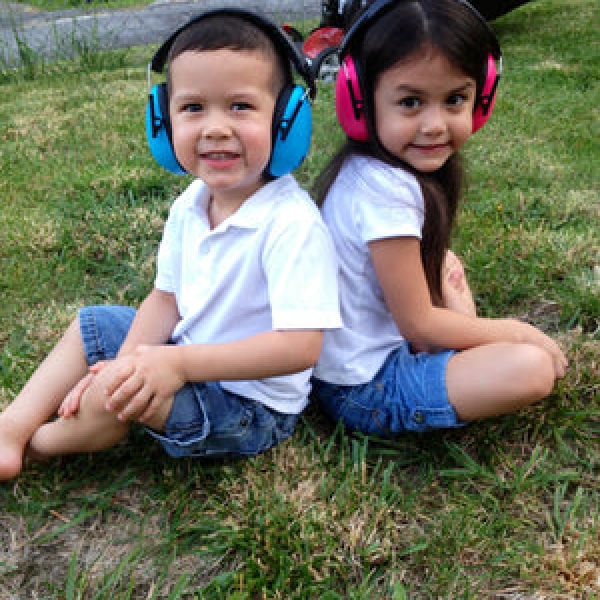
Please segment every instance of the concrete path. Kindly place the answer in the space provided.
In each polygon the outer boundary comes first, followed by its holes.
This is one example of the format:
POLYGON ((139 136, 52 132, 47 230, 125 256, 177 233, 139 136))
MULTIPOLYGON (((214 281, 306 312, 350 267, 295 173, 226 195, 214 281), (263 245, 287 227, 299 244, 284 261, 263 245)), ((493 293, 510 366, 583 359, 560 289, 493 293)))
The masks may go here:
POLYGON ((23 52, 48 59, 70 56, 82 50, 114 49, 160 42, 172 31, 196 14, 208 9, 226 7, 242 7, 268 16, 277 22, 307 19, 320 16, 321 0, 264 0, 260 1, 244 0, 160 0, 147 7, 123 10, 86 12, 79 10, 68 10, 52 12, 37 11, 26 5, 2 1, 0 5, 0 66, 15 66, 22 62, 23 52))

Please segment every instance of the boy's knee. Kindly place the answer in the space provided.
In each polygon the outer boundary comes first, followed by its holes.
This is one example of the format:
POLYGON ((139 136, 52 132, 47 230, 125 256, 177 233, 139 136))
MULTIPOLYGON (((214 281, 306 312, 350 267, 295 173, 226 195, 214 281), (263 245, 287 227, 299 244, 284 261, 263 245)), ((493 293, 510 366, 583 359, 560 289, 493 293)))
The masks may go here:
POLYGON ((95 377, 86 390, 82 393, 80 403, 80 411, 106 412, 106 405, 109 398, 106 392, 106 387, 101 378, 95 377))

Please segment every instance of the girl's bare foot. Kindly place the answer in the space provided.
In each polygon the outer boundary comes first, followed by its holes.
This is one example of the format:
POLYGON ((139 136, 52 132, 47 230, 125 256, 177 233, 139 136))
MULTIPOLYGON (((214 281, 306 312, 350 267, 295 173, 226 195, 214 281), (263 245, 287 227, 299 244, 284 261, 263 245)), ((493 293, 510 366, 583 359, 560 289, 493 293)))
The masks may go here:
POLYGON ((445 307, 460 313, 472 316, 476 316, 476 308, 472 293, 469 287, 463 265, 459 258, 449 249, 446 254, 443 268, 442 287, 442 295, 445 307))

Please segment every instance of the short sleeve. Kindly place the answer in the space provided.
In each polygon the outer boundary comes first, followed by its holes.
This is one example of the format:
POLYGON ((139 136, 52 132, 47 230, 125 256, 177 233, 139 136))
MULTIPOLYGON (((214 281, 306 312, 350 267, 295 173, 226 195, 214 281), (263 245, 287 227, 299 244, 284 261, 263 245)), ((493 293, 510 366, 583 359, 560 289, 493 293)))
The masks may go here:
POLYGON ((332 329, 342 326, 339 312, 337 274, 337 262, 331 238, 315 206, 305 206, 301 203, 295 206, 293 211, 287 211, 285 217, 280 215, 265 247, 264 263, 272 314, 272 325, 274 329, 332 329))
POLYGON ((173 293, 175 290, 175 278, 174 267, 177 262, 176 257, 181 254, 180 247, 180 241, 176 233, 179 229, 177 224, 178 220, 178 215, 174 205, 171 209, 167 220, 164 227, 162 236, 157 255, 156 266, 155 287, 160 290, 173 293))
POLYGON ((424 218, 424 203, 420 186, 414 177, 400 169, 381 164, 375 168, 361 169, 355 175, 357 184, 354 196, 355 200, 353 207, 355 226, 363 242, 367 243, 374 240, 402 236, 412 236, 420 239, 424 218))

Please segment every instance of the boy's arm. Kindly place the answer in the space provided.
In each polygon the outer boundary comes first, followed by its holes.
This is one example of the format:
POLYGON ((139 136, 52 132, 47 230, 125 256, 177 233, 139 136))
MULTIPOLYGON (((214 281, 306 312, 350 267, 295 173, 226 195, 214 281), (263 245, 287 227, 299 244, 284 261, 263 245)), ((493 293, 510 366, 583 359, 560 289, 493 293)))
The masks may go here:
POLYGON ((139 344, 150 345, 164 344, 169 340, 176 325, 180 319, 174 294, 153 288, 141 304, 137 312, 127 336, 118 353, 118 357, 134 352, 139 344))
POLYGON ((320 355, 323 333, 319 330, 275 330, 261 333, 240 340, 219 344, 182 346, 178 348, 183 375, 187 381, 242 380, 254 380, 285 375, 303 371, 314 366, 320 355))
POLYGON ((254 380, 279 376, 302 371, 315 365, 320 353, 323 334, 320 330, 279 330, 260 333, 241 340, 216 344, 138 346, 134 352, 124 356, 107 394, 110 398, 107 408, 119 413, 120 420, 148 420, 155 414, 158 407, 188 381, 197 382, 225 380, 254 380))
MULTIPOLYGON (((151 345, 163 344, 168 341, 175 326, 180 319, 176 304, 174 295, 154 288, 140 305, 126 338, 118 353, 118 358, 131 354, 142 344, 151 345)), ((112 361, 102 361, 90 367, 90 372, 76 384, 63 401, 57 413, 62 417, 69 418, 78 412, 82 395, 89 386, 95 375, 112 361)))

